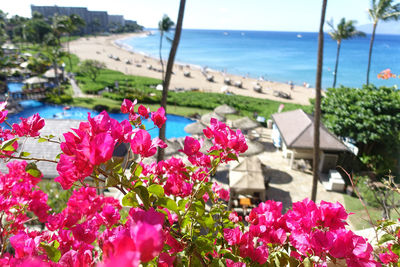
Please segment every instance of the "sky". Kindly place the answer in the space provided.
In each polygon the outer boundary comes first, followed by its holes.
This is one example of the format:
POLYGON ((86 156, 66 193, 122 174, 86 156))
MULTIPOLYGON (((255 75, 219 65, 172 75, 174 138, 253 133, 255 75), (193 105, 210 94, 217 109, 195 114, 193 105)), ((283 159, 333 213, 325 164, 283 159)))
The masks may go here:
MULTIPOLYGON (((318 32, 322 0, 220 0, 187 0, 184 17, 183 28, 190 29, 215 29, 238 30, 285 31, 299 31, 318 32)), ((135 20, 147 28, 157 28, 158 22, 165 13, 174 21, 176 21, 180 0, 60 0, 0 0, 0 9, 10 15, 31 16, 30 5, 44 5, 71 6, 86 7, 92 11, 106 11, 110 14, 123 15, 125 19, 135 20)), ((370 23, 367 13, 371 0, 328 0, 326 19, 338 22, 343 17, 357 21, 361 25, 370 23)))

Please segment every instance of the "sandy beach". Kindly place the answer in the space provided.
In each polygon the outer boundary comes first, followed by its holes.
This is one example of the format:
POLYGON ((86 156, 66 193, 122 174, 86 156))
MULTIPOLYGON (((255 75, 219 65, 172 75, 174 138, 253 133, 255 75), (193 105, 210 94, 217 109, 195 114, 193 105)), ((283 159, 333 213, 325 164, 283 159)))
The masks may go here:
MULTIPOLYGON (((303 86, 295 86, 292 91, 289 84, 270 81, 266 81, 242 76, 233 75, 217 71, 206 69, 206 75, 201 68, 191 65, 189 61, 188 64, 175 64, 173 70, 174 74, 171 79, 170 90, 180 89, 189 90, 198 90, 204 92, 214 92, 219 93, 227 91, 237 95, 241 95, 278 101, 285 103, 295 103, 305 105, 310 105, 309 99, 315 97, 315 90, 312 88, 307 88, 303 86), (285 99, 281 97, 275 96, 278 91, 291 95, 291 99, 285 99), (256 92, 254 88, 257 82, 261 87, 261 92, 256 92), (227 86, 223 81, 229 77, 232 85, 227 86), (234 86, 236 82, 242 82, 242 89, 234 86), (206 76, 213 75, 213 82, 207 81, 206 76), (184 74, 190 72, 190 77, 185 77, 184 74)), ((161 70, 161 65, 158 59, 147 56, 139 51, 129 51, 118 45, 115 41, 139 35, 144 33, 117 34, 116 35, 81 38, 70 43, 70 51, 78 56, 81 60, 90 59, 95 59, 105 63, 107 68, 120 71, 126 74, 150 77, 161 79, 162 73, 156 70, 161 70), (109 57, 111 56, 120 58, 119 61, 109 57), (126 64, 128 59, 132 64, 126 64)))

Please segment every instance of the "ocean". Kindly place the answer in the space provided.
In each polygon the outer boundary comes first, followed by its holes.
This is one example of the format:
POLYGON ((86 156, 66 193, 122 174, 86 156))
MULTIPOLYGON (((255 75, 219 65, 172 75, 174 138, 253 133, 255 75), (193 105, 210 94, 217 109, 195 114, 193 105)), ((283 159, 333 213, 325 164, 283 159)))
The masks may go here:
MULTIPOLYGON (((233 74, 257 78, 262 77, 267 80, 283 82, 292 81, 296 84, 301 85, 305 82, 314 88, 315 84, 318 34, 307 32, 242 31, 224 30, 197 30, 187 29, 182 31, 181 39, 175 61, 180 63, 191 64, 233 74)), ((360 87, 366 82, 366 74, 370 35, 364 37, 342 41, 337 80, 337 86, 342 85, 350 87, 360 87)), ((377 74, 383 70, 389 68, 396 74, 400 74, 400 35, 376 35, 373 52, 370 79, 370 83, 377 85, 394 86, 400 82, 398 78, 386 80, 377 79, 377 74)), ((131 38, 120 41, 123 45, 128 46, 136 52, 141 52, 158 58, 159 41, 160 37, 158 31, 153 29, 153 35, 131 38)), ((337 45, 336 41, 332 40, 329 35, 325 34, 323 74, 322 88, 332 87, 337 45)), ((163 58, 167 59, 169 51, 170 43, 163 39, 163 58)), ((168 36, 173 39, 172 31, 168 36)))

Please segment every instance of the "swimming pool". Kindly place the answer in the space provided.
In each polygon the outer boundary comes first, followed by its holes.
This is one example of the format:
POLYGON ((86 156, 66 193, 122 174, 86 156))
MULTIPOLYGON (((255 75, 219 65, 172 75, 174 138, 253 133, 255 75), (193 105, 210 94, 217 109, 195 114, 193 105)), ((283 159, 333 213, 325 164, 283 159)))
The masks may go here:
MULTIPOLYGON (((87 120, 88 114, 89 112, 93 118, 100 113, 86 108, 76 107, 72 107, 69 109, 65 109, 65 107, 60 105, 54 105, 46 104, 33 100, 27 100, 20 103, 24 108, 24 110, 17 114, 10 115, 7 121, 11 124, 20 122, 20 117, 25 118, 37 113, 43 118, 48 119, 66 119, 87 120)), ((180 116, 168 114, 167 115, 166 138, 183 137, 190 135, 184 131, 184 127, 189 124, 194 122, 193 120, 180 116)), ((154 128, 154 123, 149 119, 147 120, 143 120, 143 123, 149 131, 151 138, 158 137, 158 128, 154 128)), ((109 113, 110 117, 114 118, 120 122, 128 118, 128 114, 116 113, 109 113)), ((4 127, 4 123, 0 125, 4 127)))
POLYGON ((24 84, 23 83, 15 82, 8 82, 7 85, 10 93, 15 93, 22 92, 22 88, 24 84))

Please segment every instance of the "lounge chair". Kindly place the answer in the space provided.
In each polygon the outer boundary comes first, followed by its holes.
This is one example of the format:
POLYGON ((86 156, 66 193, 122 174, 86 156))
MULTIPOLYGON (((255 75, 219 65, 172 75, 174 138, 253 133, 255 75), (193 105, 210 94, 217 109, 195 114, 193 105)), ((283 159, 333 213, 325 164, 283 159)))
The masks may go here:
POLYGON ((255 83, 253 87, 253 90, 259 93, 261 93, 262 89, 262 87, 259 83, 255 83))
POLYGON ((231 79, 228 77, 227 76, 224 80, 224 84, 229 85, 231 85, 231 79))
POLYGON ((212 75, 207 74, 206 76, 206 80, 210 82, 214 82, 214 76, 212 75))
POLYGON ((242 88, 242 81, 238 80, 240 81, 235 81, 234 83, 234 87, 235 86, 239 88, 242 88))

